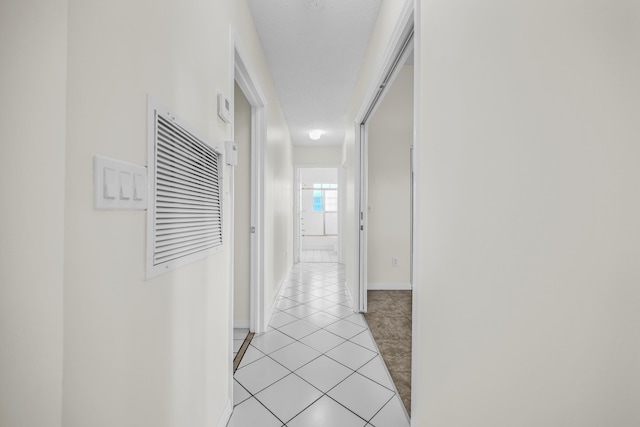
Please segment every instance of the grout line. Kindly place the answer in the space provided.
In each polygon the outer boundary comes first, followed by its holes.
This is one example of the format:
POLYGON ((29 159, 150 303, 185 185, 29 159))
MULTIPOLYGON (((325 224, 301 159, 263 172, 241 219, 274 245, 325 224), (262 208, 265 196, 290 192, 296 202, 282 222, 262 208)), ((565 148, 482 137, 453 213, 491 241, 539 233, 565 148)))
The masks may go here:
POLYGON ((396 394, 394 394, 377 410, 369 420, 365 420, 368 422, 366 423, 371 423, 371 420, 377 416, 377 414, 381 412, 386 406, 388 404, 398 395, 396 394))
POLYGON ((282 426, 286 426, 286 423, 284 422, 274 413, 261 401, 254 395, 251 396, 270 413, 280 422, 284 425, 282 426))

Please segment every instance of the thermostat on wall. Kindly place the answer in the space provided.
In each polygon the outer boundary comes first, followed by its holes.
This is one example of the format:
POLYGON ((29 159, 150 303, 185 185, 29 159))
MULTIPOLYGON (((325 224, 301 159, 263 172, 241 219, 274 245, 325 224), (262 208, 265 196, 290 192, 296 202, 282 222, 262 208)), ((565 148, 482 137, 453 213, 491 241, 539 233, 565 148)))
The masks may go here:
POLYGON ((218 93, 218 115, 224 122, 228 123, 232 122, 231 121, 230 102, 222 93, 218 93))

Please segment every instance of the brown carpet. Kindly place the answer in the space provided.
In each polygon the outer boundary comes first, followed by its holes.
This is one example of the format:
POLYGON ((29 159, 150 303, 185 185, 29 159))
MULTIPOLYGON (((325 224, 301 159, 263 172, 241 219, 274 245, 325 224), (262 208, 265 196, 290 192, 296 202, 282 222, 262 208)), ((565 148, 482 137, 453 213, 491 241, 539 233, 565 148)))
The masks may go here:
POLYGON ((368 311, 365 315, 368 325, 408 413, 411 414, 411 354, 412 332, 412 291, 377 291, 368 291, 368 311))

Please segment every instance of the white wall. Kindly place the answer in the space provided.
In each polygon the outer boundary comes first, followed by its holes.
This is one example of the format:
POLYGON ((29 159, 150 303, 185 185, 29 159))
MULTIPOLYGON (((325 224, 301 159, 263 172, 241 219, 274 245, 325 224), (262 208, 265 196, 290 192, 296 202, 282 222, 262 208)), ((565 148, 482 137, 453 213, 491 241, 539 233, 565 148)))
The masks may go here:
POLYGON ((30 1, 10 0, 0 2, 0 52, 2 59, 0 70, 0 193, 2 207, 0 211, 0 425, 10 427, 61 427, 63 333, 63 265, 64 225, 64 161, 66 130, 67 0, 30 1))
POLYGON ((640 199, 639 195, 640 117, 640 7, 638 2, 585 0, 522 2, 502 1, 420 1, 420 47, 415 66, 420 67, 417 93, 420 111, 416 152, 418 164, 417 199, 419 204, 417 281, 419 322, 414 326, 415 360, 413 426, 632 426, 640 424, 640 339, 638 334, 640 290, 640 199))
MULTIPOLYGON (((65 258, 65 347, 63 425, 68 426, 167 426, 215 424, 227 399, 228 329, 228 250, 145 281, 146 212, 138 211, 97 211, 93 209, 92 156, 98 154, 138 164, 146 165, 146 94, 150 94, 213 143, 218 145, 230 134, 227 126, 217 118, 215 97, 218 90, 227 92, 229 39, 228 28, 233 9, 226 1, 215 8, 203 2, 165 2, 162 7, 145 0, 105 2, 86 0, 69 2, 69 75, 65 258), (217 58, 202 52, 222 52, 217 58)), ((225 230, 224 243, 229 247, 229 229, 225 230)), ((227 180, 224 201, 229 202, 227 180)), ((223 211, 228 216, 228 202, 223 211)))
POLYGON ((294 146, 293 151, 293 157, 295 165, 304 165, 308 166, 313 165, 329 166, 332 165, 339 166, 342 162, 342 146, 326 146, 294 146))
POLYGON ((237 84, 234 84, 234 141, 237 146, 238 165, 233 168, 234 182, 234 310, 234 327, 248 327, 250 319, 251 239, 250 233, 251 221, 251 106, 237 84))
POLYGON ((367 275, 368 285, 380 288, 408 287, 411 279, 410 268, 411 264, 410 255, 411 237, 410 150, 413 143, 413 66, 404 66, 396 78, 369 122, 368 135, 368 182, 367 275), (396 268, 392 266, 392 257, 398 260, 396 268))
POLYGON ((308 168, 304 167, 299 169, 300 171, 300 181, 301 185, 311 188, 315 184, 338 184, 338 177, 337 168, 333 168, 329 167, 325 168, 308 168))
MULTIPOLYGON (((148 0, 104 2, 73 0, 67 11, 62 2, 36 23, 52 25, 53 37, 45 37, 54 47, 35 39, 21 58, 32 58, 33 52, 41 52, 44 60, 59 54, 61 60, 53 62, 52 82, 58 81, 57 73, 67 62, 64 50, 68 48, 68 73, 52 86, 56 90, 68 80, 66 124, 64 117, 64 97, 49 103, 42 76, 34 77, 36 88, 30 102, 36 106, 22 114, 23 129, 34 128, 33 142, 17 153, 37 170, 35 182, 47 184, 32 198, 48 211, 34 216, 29 227, 42 223, 42 233, 52 233, 51 240, 34 239, 29 245, 46 253, 46 265, 23 274, 39 287, 51 286, 58 291, 58 300, 37 288, 26 297, 24 289, 16 293, 25 318, 32 307, 41 311, 42 330, 33 333, 52 364, 60 357, 64 342, 62 425, 67 426, 216 426, 229 400, 230 357, 229 292, 229 228, 224 235, 225 250, 150 280, 144 278, 146 215, 143 211, 97 211, 93 209, 92 160, 94 153, 142 165, 146 164, 146 96, 150 93, 216 146, 230 137, 230 126, 217 119, 216 93, 233 94, 233 71, 229 28, 234 25, 268 101, 268 127, 267 157, 280 159, 266 175, 268 203, 266 209, 267 225, 276 235, 266 235, 267 254, 275 252, 283 255, 267 255, 267 269, 272 276, 283 276, 287 267, 284 256, 291 244, 279 232, 292 229, 291 208, 278 199, 289 198, 292 177, 290 141, 246 3, 228 0, 215 2, 170 0, 161 4, 148 0), (64 338, 55 312, 61 308, 60 293, 63 200, 64 208, 64 338), (36 149, 43 149, 43 161, 34 160, 36 149), (55 133, 50 139, 40 134, 44 130, 55 133), (45 114, 33 120, 41 105, 45 114), (64 40, 68 14, 68 46, 64 40), (65 124, 67 129, 66 160, 64 142, 65 124), (43 336, 50 332, 51 346, 43 336), (56 44, 60 34, 64 42, 56 44), (66 177, 60 176, 66 165, 66 177)), ((33 406, 33 395, 19 395, 11 404, 27 406, 34 418, 41 416, 51 421, 27 425, 56 425, 55 392, 42 387, 45 402, 54 408, 33 406)), ((48 367, 41 378, 59 387, 60 370, 48 367)), ((11 41, 39 33, 35 25, 16 37, 12 30, 11 41)), ((225 218, 229 218, 229 183, 225 181, 225 218)), ((23 249, 17 263, 35 265, 23 249)), ((267 280, 267 285, 273 287, 276 280, 267 280)))
MULTIPOLYGON (((266 212, 265 277, 265 299, 272 308, 277 294, 293 263, 293 172, 291 143, 287 128, 283 126, 281 132, 275 132, 269 136, 269 145, 267 155, 267 168, 266 173, 267 187, 265 196, 266 202, 266 212)), ((273 118, 273 121, 280 120, 284 123, 284 117, 280 111, 278 116, 273 118)))

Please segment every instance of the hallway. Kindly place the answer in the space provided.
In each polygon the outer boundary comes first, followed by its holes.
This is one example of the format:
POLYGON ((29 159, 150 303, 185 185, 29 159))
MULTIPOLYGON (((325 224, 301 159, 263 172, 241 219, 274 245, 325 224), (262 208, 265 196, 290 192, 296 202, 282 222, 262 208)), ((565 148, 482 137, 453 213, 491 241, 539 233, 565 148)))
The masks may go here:
POLYGON ((317 426, 359 426, 398 427, 409 426, 409 421, 395 388, 362 315, 353 312, 344 283, 344 266, 334 263, 318 264, 300 263, 293 267, 283 287, 267 332, 254 338, 234 376, 234 411, 228 427, 273 426, 310 427, 317 426))
POLYGON ((300 262, 305 263, 334 263, 338 262, 338 255, 336 251, 328 249, 305 249, 301 251, 300 262))
POLYGON ((0 427, 184 427, 349 425, 382 427, 408 424, 399 399, 383 365, 361 316, 347 306, 347 292, 356 311, 368 308, 363 286, 412 284, 412 330, 411 419, 412 426, 535 427, 640 426, 640 309, 640 78, 640 0, 493 1, 185 0, 146 1, 7 0, 0 2, 1 101, 0 158, 2 208, 0 227, 0 427), (339 261, 298 265, 295 176, 298 167, 339 167, 342 178, 339 261), (398 136, 409 113, 400 108, 371 109, 373 102, 391 91, 399 52, 407 52, 413 42, 412 153, 398 136), (259 331, 241 368, 233 376, 233 326, 259 331), (251 247, 249 294, 235 298, 235 250, 251 247), (413 178, 369 169, 367 135, 380 138, 377 164, 413 166, 413 178), (235 116, 235 82, 250 105, 251 121, 235 116), (388 235, 411 220, 412 252, 388 235), (386 207, 405 206, 395 199, 409 188, 412 214, 387 215, 386 207), (251 168, 250 192, 237 185, 242 167, 251 168), (376 114, 390 123, 380 132, 366 126, 376 114), (369 244, 381 250, 379 257, 363 258, 369 244), (241 143, 241 121, 250 132, 251 143, 241 143), (383 225, 378 240, 367 237, 375 224, 383 225), (410 281, 394 276, 404 268, 411 268, 410 281), (234 205, 243 196, 246 208, 234 205))

